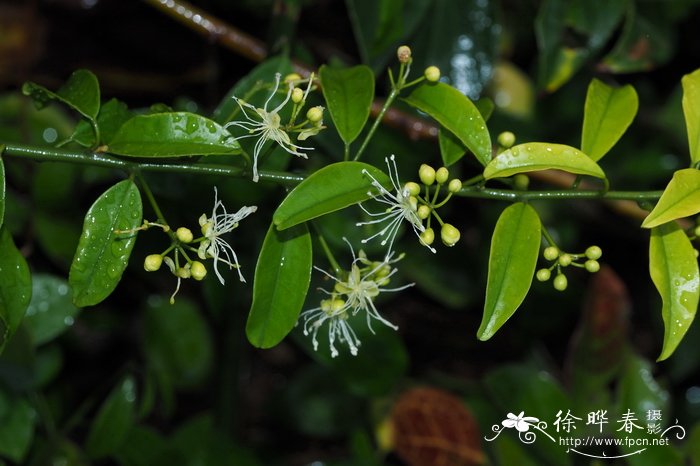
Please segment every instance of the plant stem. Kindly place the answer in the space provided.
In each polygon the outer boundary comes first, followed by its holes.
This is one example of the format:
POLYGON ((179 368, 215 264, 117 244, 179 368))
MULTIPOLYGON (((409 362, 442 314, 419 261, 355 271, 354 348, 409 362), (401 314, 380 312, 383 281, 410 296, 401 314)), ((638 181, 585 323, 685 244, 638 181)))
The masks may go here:
POLYGON ((498 200, 511 201, 515 202, 520 201, 543 200, 574 199, 594 199, 617 200, 646 201, 655 201, 659 199, 663 191, 624 191, 578 190, 551 190, 529 191, 515 191, 503 189, 486 188, 478 187, 467 187, 455 194, 463 197, 498 200))
POLYGON ((395 87, 394 87, 386 100, 383 105, 373 124, 365 138, 360 148, 356 154, 353 160, 357 161, 361 156, 382 120, 384 115, 393 102, 399 94, 400 91, 395 87))
POLYGON ((325 239, 316 226, 315 228, 318 240, 330 264, 334 271, 336 277, 340 276, 342 269, 339 265, 337 261, 331 251, 325 239))

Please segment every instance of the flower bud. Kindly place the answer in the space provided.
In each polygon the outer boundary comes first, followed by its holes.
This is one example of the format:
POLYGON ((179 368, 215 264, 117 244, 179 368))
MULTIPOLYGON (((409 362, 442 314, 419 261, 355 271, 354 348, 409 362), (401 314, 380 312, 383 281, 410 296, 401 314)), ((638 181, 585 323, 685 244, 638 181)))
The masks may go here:
POLYGON ((163 259, 160 254, 151 254, 146 257, 144 261, 144 269, 149 272, 158 271, 161 266, 163 259))
POLYGON ((417 183, 413 182, 408 182, 404 185, 404 189, 408 191, 408 193, 412 196, 418 196, 420 193, 420 187, 417 183))
POLYGON ((530 180, 528 176, 523 174, 518 174, 513 177, 513 179, 514 187, 518 190, 527 190, 529 183, 530 180))
POLYGON ((559 265, 563 266, 564 267, 569 266, 572 262, 573 258, 570 254, 564 253, 559 256, 558 261, 559 265))
POLYGON ((700 236, 700 225, 698 226, 696 226, 694 230, 694 235, 696 236, 700 236))
POLYGON ((435 169, 430 166, 426 164, 422 164, 419 169, 419 177, 422 183, 430 187, 435 181, 436 175, 435 169))
POLYGON ((588 259, 595 260, 599 260, 602 255, 602 251, 600 247, 593 245, 595 246, 591 246, 586 249, 585 254, 588 259))
POLYGON ((293 103, 298 104, 303 100, 304 95, 304 91, 300 88, 296 87, 298 88, 294 88, 291 95, 291 99, 293 103))
POLYGON ((591 273, 595 273, 599 271, 600 269, 600 265, 598 261, 596 260, 590 259, 586 261, 584 265, 587 271, 591 273))
POLYGON ((425 69, 424 74, 425 77, 427 81, 432 82, 436 82, 440 79, 441 75, 441 73, 438 67, 434 66, 430 66, 425 69))
POLYGON ((459 192, 462 188, 462 182, 458 179, 453 179, 449 182, 448 187, 448 191, 451 193, 455 193, 459 192))
POLYGON ((193 234, 190 229, 189 229, 185 227, 181 227, 176 230, 176 236, 179 241, 183 243, 188 243, 192 242, 193 238, 193 234))
POLYGON ((414 196, 410 196, 409 198, 409 202, 410 206, 413 211, 417 211, 418 207, 418 199, 414 196))
POLYGON ((559 254, 559 251, 557 247, 553 246, 548 246, 550 247, 545 248, 543 253, 543 257, 547 260, 552 261, 558 258, 559 254))
POLYGON ((284 79, 284 82, 287 83, 295 81, 299 81, 302 79, 300 75, 296 73, 291 73, 287 75, 286 75, 284 79))
POLYGON ((190 269, 191 275, 195 280, 200 281, 204 279, 207 274, 207 271, 205 267, 201 262, 197 261, 192 261, 190 269))
POLYGON ((411 60, 411 48, 405 45, 403 45, 397 48, 397 57, 399 62, 405 64, 410 62, 411 60))
POLYGON ((324 107, 320 106, 316 106, 314 107, 313 107, 308 110, 306 115, 308 120, 312 122, 312 123, 316 123, 320 122, 323 118, 323 113, 324 107))
POLYGON ((497 138, 497 141, 500 146, 506 149, 512 147, 516 139, 515 134, 509 131, 506 131, 499 134, 497 138))
POLYGON ((443 184, 448 181, 449 176, 449 172, 447 168, 445 167, 440 167, 436 172, 436 180, 438 184, 443 184))
POLYGON ((550 279, 551 275, 551 271, 546 268, 544 268, 537 271, 536 276, 537 280, 541 282, 544 282, 550 279))
POLYGON ((434 242, 435 236, 434 230, 431 228, 427 228, 421 233, 419 238, 422 244, 429 246, 434 242))
POLYGON ((421 204, 418 208, 417 213, 418 217, 422 220, 427 219, 431 212, 431 208, 427 205, 425 204, 421 204))
POLYGON ((555 289, 559 291, 565 291, 568 285, 568 280, 564 274, 560 274, 555 277, 555 278, 553 282, 553 285, 555 289))
POLYGON ((446 246, 451 247, 455 245, 459 240, 461 235, 459 230, 450 224, 446 223, 442 225, 441 232, 441 240, 446 246))

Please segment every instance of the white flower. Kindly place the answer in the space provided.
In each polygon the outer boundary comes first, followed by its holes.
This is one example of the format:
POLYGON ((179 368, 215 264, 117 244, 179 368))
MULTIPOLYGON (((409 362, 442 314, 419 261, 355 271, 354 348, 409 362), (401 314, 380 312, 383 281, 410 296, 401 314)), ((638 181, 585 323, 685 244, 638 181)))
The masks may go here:
POLYGON ((518 414, 517 416, 512 413, 507 413, 507 419, 502 421, 502 425, 507 428, 515 428, 520 432, 527 432, 531 424, 539 422, 539 418, 524 416, 524 411, 518 414))
MULTIPOLYGON (((289 153, 300 157, 307 158, 306 154, 298 150, 311 150, 311 148, 299 146, 292 143, 290 137, 281 126, 281 119, 279 113, 289 101, 294 87, 290 81, 286 97, 282 103, 268 112, 268 105, 277 92, 280 84, 281 74, 275 73, 275 87, 262 108, 258 108, 234 96, 234 97, 247 121, 235 121, 227 123, 224 127, 235 126, 245 129, 250 134, 236 138, 237 140, 248 137, 259 137, 254 147, 253 160, 253 181, 257 182, 259 178, 257 166, 258 158, 266 141, 271 140, 278 144, 289 153), (246 108, 253 111, 253 117, 247 113, 246 108)), ((306 94, 311 86, 311 79, 306 94)))
MULTIPOLYGON (((367 171, 363 169, 363 173, 371 179, 373 187, 379 192, 375 195, 368 193, 375 200, 388 206, 384 212, 374 213, 368 211, 360 202, 360 206, 366 214, 377 219, 364 222, 358 222, 357 226, 389 222, 384 228, 370 237, 363 239, 361 243, 366 243, 378 236, 383 238, 380 244, 385 245, 388 241, 389 245, 387 256, 391 254, 394 240, 401 224, 404 220, 409 222, 419 239, 425 228, 417 214, 417 198, 411 195, 407 188, 400 185, 394 154, 390 156, 391 163, 389 163, 389 159, 385 159, 389 170, 389 174, 395 193, 390 192, 385 188, 367 171)), ((436 250, 420 241, 435 254, 436 250)))
POLYGON ((374 303, 374 299, 381 293, 398 291, 411 287, 413 283, 396 288, 385 288, 397 269, 391 266, 402 258, 392 259, 392 254, 386 256, 383 262, 373 262, 368 259, 362 250, 356 258, 354 251, 350 245, 353 258, 350 271, 342 274, 342 277, 336 277, 317 267, 316 269, 335 281, 332 293, 322 289, 331 299, 322 300, 320 307, 303 312, 301 316, 304 320, 304 334, 314 333, 312 338, 315 351, 318 347, 317 334, 319 329, 325 322, 329 320, 329 340, 332 357, 336 357, 338 353, 334 345, 336 334, 341 343, 346 342, 350 348, 351 354, 356 355, 360 342, 348 322, 349 317, 364 312, 368 327, 373 334, 372 320, 376 320, 395 330, 399 328, 380 315, 374 303))
POLYGON ((244 206, 235 213, 227 213, 226 209, 223 204, 218 198, 218 192, 215 186, 215 202, 212 212, 211 217, 207 218, 206 214, 202 214, 199 221, 204 238, 198 249, 198 254, 199 258, 204 259, 210 257, 214 259, 214 270, 221 284, 226 284, 217 267, 219 260, 230 267, 238 269, 240 281, 245 282, 243 275, 241 274, 240 267, 235 251, 221 236, 235 229, 240 221, 257 210, 257 206, 244 206), (217 213, 219 206, 223 211, 223 213, 217 213))

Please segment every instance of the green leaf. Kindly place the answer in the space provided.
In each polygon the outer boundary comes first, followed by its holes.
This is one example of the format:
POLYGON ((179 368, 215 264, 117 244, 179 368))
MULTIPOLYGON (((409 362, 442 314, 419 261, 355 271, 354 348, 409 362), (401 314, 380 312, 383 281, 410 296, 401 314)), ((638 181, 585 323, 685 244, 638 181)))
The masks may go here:
POLYGON ((240 147, 238 143, 229 132, 216 122, 195 114, 186 112, 172 112, 136 116, 124 123, 110 142, 108 152, 119 155, 138 157, 177 157, 197 155, 240 154, 240 147))
POLYGON ((632 122, 638 110, 638 97, 636 91, 630 84, 619 88, 613 88, 594 78, 589 85, 585 103, 582 135, 581 150, 596 162, 603 157, 614 145, 624 133, 632 122))
POLYGON ((0 350, 1 352, 8 340, 18 328, 24 316, 31 299, 32 286, 29 268, 24 258, 15 245, 11 235, 6 227, 1 227, 0 232, 0 350))
POLYGON ((24 323, 35 345, 40 345, 51 341, 73 325, 74 319, 80 310, 73 305, 71 298, 69 284, 63 279, 55 276, 44 274, 35 274, 32 278, 32 299, 26 311, 24 323))
POLYGON ((73 301, 76 306, 83 307, 97 304, 106 298, 117 286, 126 267, 136 239, 136 233, 115 233, 115 230, 127 231, 132 230, 141 225, 142 213, 142 205, 139 190, 131 180, 123 180, 110 188, 95 201, 86 214, 82 232, 76 253, 70 268, 69 282, 73 292, 73 301))
MULTIPOLYGON (((438 131, 438 139, 441 156, 444 165, 448 167, 460 160, 467 153, 467 148, 454 133, 448 131, 441 127, 438 131)), ((474 104, 481 114, 485 121, 488 121, 494 109, 494 104, 492 100, 487 98, 482 98, 474 104)))
POLYGON ((323 94, 332 119, 342 140, 347 146, 358 137, 369 116, 370 109, 374 96, 374 88, 375 84, 373 71, 368 67, 361 65, 350 68, 335 68, 324 65, 319 68, 319 76, 321 80, 323 94))
POLYGON ((263 90, 268 89, 262 84, 267 83, 273 80, 276 73, 280 73, 283 76, 292 72, 292 67, 288 57, 284 56, 277 56, 266 60, 256 67, 233 86, 212 114, 212 119, 222 125, 232 120, 241 110, 233 97, 238 97, 250 103, 254 95, 263 90))
POLYGON ((513 314, 521 304, 530 288, 537 263, 541 238, 541 223, 536 211, 529 204, 517 203, 510 206, 503 211, 495 227, 491 243, 486 298, 482 320, 476 336, 481 340, 488 340, 513 314))
POLYGON ((697 164, 700 160, 700 69, 682 77, 683 97, 682 102, 688 136, 690 155, 692 164, 697 164))
POLYGON ((21 463, 31 447, 34 434, 35 423, 37 418, 35 410, 27 400, 21 398, 17 399, 8 399, 5 394, 0 394, 0 403, 2 403, 3 413, 0 417, 0 456, 8 458, 14 462, 21 463))
POLYGON ((687 168, 675 172, 672 178, 655 207, 643 221, 642 227, 647 228, 651 228, 676 219, 690 216, 700 212, 700 170, 692 168, 687 168))
POLYGON ((481 164, 486 166, 491 159, 491 139, 484 118, 472 101, 454 87, 440 82, 432 84, 425 84, 417 87, 405 100, 409 104, 428 114, 444 127, 451 132, 473 153, 481 164))
POLYGON ((246 333, 249 340, 256 347, 269 348, 279 343, 295 326, 309 287, 312 264, 312 248, 310 235, 305 225, 299 225, 280 232, 272 224, 266 235, 256 267, 253 290, 253 300, 246 327, 246 333))
POLYGON ((700 295, 700 274, 694 248, 684 231, 675 223, 667 223, 652 229, 650 243, 649 258, 650 276, 663 301, 662 314, 665 329, 663 347, 658 360, 664 360, 672 354, 682 339, 694 319, 700 295))
MULTIPOLYGON (((128 108, 126 104, 116 99, 111 99, 102 106, 97 117, 97 126, 99 127, 101 140, 96 143, 109 144, 121 126, 134 116, 128 108)), ((91 126, 83 120, 78 123, 71 138, 74 141, 86 147, 91 147, 96 145, 94 132, 91 126)))
POLYGON ((100 90, 98 81, 95 75, 91 72, 87 70, 78 70, 73 73, 62 87, 55 93, 37 84, 30 82, 25 83, 22 88, 22 92, 33 99, 38 108, 42 108, 46 106, 50 100, 57 100, 69 106, 77 111, 82 115, 92 121, 96 119, 100 109, 100 90))
POLYGON ((212 366, 214 351, 212 345, 213 338, 204 318, 193 303, 183 298, 179 298, 172 306, 165 300, 149 301, 149 306, 145 314, 143 336, 145 353, 150 362, 160 370, 165 371, 169 379, 173 381, 177 387, 190 387, 202 381, 209 373, 212 366))
POLYGON ((365 171, 385 187, 391 184, 387 175, 373 166, 361 162, 347 161, 329 165, 320 169, 309 176, 292 190, 278 207, 273 216, 273 222, 279 230, 283 230, 306 221, 366 200, 372 197, 367 193, 374 189, 370 178, 365 171))
POLYGON ((603 170, 585 154, 575 148, 565 145, 535 142, 517 145, 501 153, 490 162, 484 170, 484 177, 488 179, 512 176, 519 173, 542 170, 555 169, 561 170, 576 174, 585 175, 601 178, 606 178, 603 170))
POLYGON ((6 188, 5 179, 4 165, 1 157, 4 150, 4 145, 0 145, 0 229, 3 225, 4 219, 6 188))
POLYGON ((100 408, 89 430, 85 445, 85 450, 88 457, 94 460, 114 454, 118 452, 126 439, 135 421, 136 389, 136 384, 133 377, 129 376, 124 379, 114 388, 100 408))

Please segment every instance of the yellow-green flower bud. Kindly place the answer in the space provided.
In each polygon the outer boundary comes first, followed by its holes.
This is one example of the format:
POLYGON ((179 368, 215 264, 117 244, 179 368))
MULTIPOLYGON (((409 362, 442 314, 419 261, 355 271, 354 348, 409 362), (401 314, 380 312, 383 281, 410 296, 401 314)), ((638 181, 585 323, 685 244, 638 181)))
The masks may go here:
POLYGON ((418 196, 420 193, 420 187, 417 183, 413 182, 408 182, 404 185, 404 189, 408 191, 408 193, 412 196, 418 196))
POLYGON ((438 67, 434 66, 430 66, 425 69, 424 74, 425 77, 427 81, 432 82, 436 82, 440 79, 441 73, 438 67))
POLYGON ((417 213, 418 217, 422 220, 427 219, 431 212, 431 208, 427 205, 426 204, 422 204, 417 208, 417 213))
POLYGON ((448 191, 451 193, 455 193, 459 192, 462 188, 462 182, 458 179, 453 179, 449 182, 448 187, 448 191))
POLYGON ((290 73, 284 77, 284 82, 287 83, 296 81, 300 81, 302 79, 300 75, 296 73, 290 73))
POLYGON ((193 234, 190 229, 189 229, 185 227, 181 227, 176 230, 176 236, 179 241, 183 243, 188 243, 192 242, 193 238, 193 234))
POLYGON ((497 138, 497 141, 500 146, 506 149, 512 147, 516 139, 515 134, 509 131, 506 131, 499 134, 497 138))
POLYGON ((411 60, 411 48, 405 45, 403 45, 397 48, 397 57, 399 62, 405 64, 410 62, 411 60))
POLYGON ((303 100, 304 95, 304 91, 300 88, 296 87, 298 88, 294 88, 291 95, 291 99, 293 103, 298 104, 303 100))
POLYGON ((201 262, 197 261, 192 261, 190 269, 191 275, 195 280, 200 281, 204 279, 207 274, 207 271, 205 267, 201 262))
POLYGON ((565 291, 568 285, 568 280, 564 274, 560 274, 555 277, 555 278, 553 282, 553 285, 555 289, 559 291, 565 291))
POLYGON ((426 164, 422 164, 419 169, 419 177, 422 183, 430 187, 435 181, 436 173, 434 168, 426 164))
POLYGON ((422 244, 429 246, 434 242, 435 236, 434 230, 431 228, 427 228, 421 233, 419 238, 422 244))
POLYGON ((530 179, 527 175, 523 174, 518 174, 513 177, 513 179, 514 187, 518 190, 525 190, 528 188, 530 179))
POLYGON ((313 107, 308 110, 306 115, 308 120, 312 122, 313 123, 317 123, 323 120, 323 113, 324 107, 320 106, 316 106, 314 107, 313 107))
POLYGON ((572 262, 573 258, 570 254, 564 253, 559 256, 558 261, 559 265, 563 266, 564 267, 569 266, 572 262))
POLYGON ((595 273, 599 271, 600 269, 600 265, 598 261, 596 260, 590 259, 586 261, 584 265, 587 271, 591 273, 595 273))
POLYGON ((546 268, 544 268, 537 271, 536 276, 537 280, 541 282, 544 282, 550 279, 551 275, 551 271, 546 268))
POLYGON ((696 226, 694 230, 694 235, 700 237, 700 225, 698 226, 696 226))
POLYGON ((600 247, 593 245, 595 246, 591 246, 586 249, 585 254, 588 259, 595 260, 599 260, 602 255, 602 251, 600 247))
POLYGON ((418 207, 418 199, 414 196, 410 196, 409 199, 409 203, 413 211, 417 211, 418 207))
POLYGON ((448 181, 449 176, 449 172, 447 168, 445 167, 440 167, 436 172, 436 176, 435 178, 437 183, 439 184, 443 184, 448 181))
POLYGON ((550 247, 545 248, 543 253, 543 257, 547 260, 552 261, 558 258, 559 254, 559 251, 557 247, 553 246, 548 246, 550 247))
POLYGON ((455 227, 448 223, 442 224, 441 233, 441 240, 446 246, 451 247, 455 245, 459 240, 461 235, 459 230, 455 227))
POLYGON ((157 271, 161 267, 163 260, 161 255, 157 254, 151 254, 146 257, 144 261, 144 269, 149 272, 157 271))

